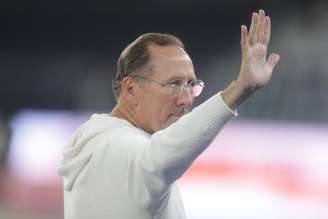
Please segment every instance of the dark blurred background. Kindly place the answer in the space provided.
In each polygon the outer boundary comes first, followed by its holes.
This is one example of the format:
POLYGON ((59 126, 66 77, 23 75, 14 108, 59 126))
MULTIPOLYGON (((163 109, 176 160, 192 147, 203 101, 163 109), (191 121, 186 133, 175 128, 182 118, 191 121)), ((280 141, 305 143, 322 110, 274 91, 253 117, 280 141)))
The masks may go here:
POLYGON ((77 2, 55 1, 33 1, 13 0, 1 2, 0 8, 0 159, 4 165, 12 132, 9 128, 9 122, 14 114, 24 109, 52 110, 95 111, 109 112, 115 104, 111 89, 111 81, 115 72, 116 61, 122 49, 141 34, 147 32, 165 32, 175 34, 183 40, 194 62, 198 77, 205 81, 206 87, 204 94, 196 101, 196 106, 219 90, 225 88, 238 74, 240 63, 240 24, 249 24, 251 13, 259 9, 264 9, 272 19, 272 35, 269 51, 279 53, 281 58, 270 84, 244 104, 239 111, 241 118, 282 121, 294 121, 328 124, 328 17, 327 13, 328 5, 325 1, 312 0, 266 1, 261 0, 217 1, 164 0, 152 1, 81 1, 77 2))
POLYGON ((277 67, 271 84, 242 107, 241 114, 246 117, 257 117, 273 119, 286 119, 327 122, 328 102, 326 96, 328 90, 327 57, 328 45, 326 3, 318 1, 298 1, 294 0, 258 1, 254 0, 232 1, 174 1, 170 0, 160 1, 102 1, 71 3, 65 2, 31 1, 3 1, 0 11, 0 43, 0 72, 1 76, 0 93, 0 109, 4 115, 9 115, 22 108, 53 109, 79 109, 109 111, 115 103, 111 90, 111 80, 115 71, 115 63, 122 49, 143 32, 166 32, 175 34, 183 39, 194 62, 199 77, 205 80, 207 87, 199 103, 220 89, 222 89, 237 76, 240 64, 239 33, 241 24, 249 25, 251 12, 263 7, 271 17, 273 23, 270 51, 281 54, 281 61, 277 67))

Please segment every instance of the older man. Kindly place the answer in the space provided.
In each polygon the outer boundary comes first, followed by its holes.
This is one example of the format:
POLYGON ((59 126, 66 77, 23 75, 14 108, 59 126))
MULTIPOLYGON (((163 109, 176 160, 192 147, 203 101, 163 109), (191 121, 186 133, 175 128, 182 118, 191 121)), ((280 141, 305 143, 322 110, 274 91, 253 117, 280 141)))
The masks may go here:
POLYGON ((267 48, 270 37, 271 25, 270 18, 261 10, 257 13, 253 13, 249 32, 244 24, 241 28, 242 63, 239 76, 224 91, 219 92, 190 112, 193 101, 202 91, 204 83, 196 77, 191 59, 184 49, 182 42, 177 38, 168 34, 150 33, 142 35, 125 49, 118 60, 116 77, 113 81, 113 90, 117 100, 117 105, 110 114, 94 115, 78 129, 64 150, 64 159, 59 172, 64 178, 65 219, 72 219, 177 219, 186 218, 178 188, 175 182, 187 169, 200 153, 204 151, 226 123, 235 116, 237 107, 246 99, 270 80, 273 69, 280 57, 274 53, 267 59, 267 48))

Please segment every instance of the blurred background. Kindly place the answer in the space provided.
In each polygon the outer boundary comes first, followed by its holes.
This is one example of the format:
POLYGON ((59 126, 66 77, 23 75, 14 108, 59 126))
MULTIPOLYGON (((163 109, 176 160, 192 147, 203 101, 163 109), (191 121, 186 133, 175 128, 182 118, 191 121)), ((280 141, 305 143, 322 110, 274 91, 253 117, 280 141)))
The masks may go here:
POLYGON ((240 24, 249 24, 251 13, 259 9, 265 9, 272 19, 272 35, 269 51, 279 53, 281 58, 270 84, 247 101, 239 110, 239 118, 229 124, 213 143, 212 147, 202 155, 180 181, 183 197, 188 218, 258 219, 262 218, 301 219, 328 219, 328 77, 328 4, 324 1, 288 0, 262 1, 258 0, 222 1, 161 0, 155 1, 81 1, 77 4, 63 1, 30 1, 14 0, 1 2, 0 13, 0 209, 0 219, 40 218, 45 219, 63 219, 63 208, 61 179, 56 173, 61 160, 61 150, 75 129, 94 112, 110 112, 115 103, 111 89, 111 81, 115 72, 116 61, 121 51, 140 34, 147 32, 167 32, 180 36, 194 62, 198 77, 205 81, 206 89, 195 105, 199 104, 221 89, 225 88, 238 75, 240 63, 240 24))

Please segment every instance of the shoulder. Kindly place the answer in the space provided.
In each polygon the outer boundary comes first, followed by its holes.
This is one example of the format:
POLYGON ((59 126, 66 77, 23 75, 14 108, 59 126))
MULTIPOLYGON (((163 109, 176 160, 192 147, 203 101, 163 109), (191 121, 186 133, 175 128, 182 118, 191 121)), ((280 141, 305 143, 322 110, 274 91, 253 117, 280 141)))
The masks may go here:
POLYGON ((135 145, 142 145, 147 144, 150 140, 151 135, 136 127, 126 120, 114 117, 107 114, 94 114, 90 119, 85 126, 84 135, 92 137, 92 141, 98 145, 102 145, 106 148, 115 148, 119 147, 121 149, 128 147, 132 147, 135 145))

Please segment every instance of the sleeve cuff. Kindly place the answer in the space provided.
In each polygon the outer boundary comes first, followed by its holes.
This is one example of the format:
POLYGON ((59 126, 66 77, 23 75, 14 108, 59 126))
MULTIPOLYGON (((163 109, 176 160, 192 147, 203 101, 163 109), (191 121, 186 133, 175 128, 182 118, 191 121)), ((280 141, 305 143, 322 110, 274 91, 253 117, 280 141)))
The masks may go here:
POLYGON ((228 110, 236 117, 238 116, 238 112, 236 109, 235 111, 230 108, 225 102, 222 96, 222 92, 221 90, 218 94, 218 97, 221 105, 222 105, 228 110))

